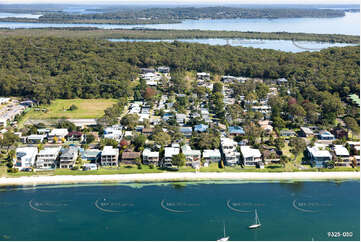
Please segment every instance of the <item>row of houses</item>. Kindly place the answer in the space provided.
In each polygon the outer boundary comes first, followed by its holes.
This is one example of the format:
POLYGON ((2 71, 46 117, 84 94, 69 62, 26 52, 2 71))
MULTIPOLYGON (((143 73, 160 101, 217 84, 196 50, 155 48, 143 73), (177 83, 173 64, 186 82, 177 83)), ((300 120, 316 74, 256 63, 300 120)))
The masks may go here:
POLYGON ((328 167, 331 163, 332 166, 339 166, 348 167, 353 165, 358 166, 360 165, 360 142, 347 142, 351 148, 351 152, 343 145, 329 145, 321 143, 317 143, 311 147, 307 147, 307 151, 306 154, 312 166, 318 168, 328 167))
POLYGON ((118 165, 119 150, 114 148, 110 146, 105 146, 102 151, 97 149, 92 149, 84 150, 76 146, 72 146, 65 148, 59 146, 57 147, 46 147, 38 152, 38 147, 20 147, 16 149, 16 154, 14 160, 14 167, 20 170, 23 170, 31 168, 42 169, 51 169, 60 168, 71 169, 75 167, 76 161, 80 158, 84 161, 96 164, 97 163, 103 166, 114 166, 118 165))

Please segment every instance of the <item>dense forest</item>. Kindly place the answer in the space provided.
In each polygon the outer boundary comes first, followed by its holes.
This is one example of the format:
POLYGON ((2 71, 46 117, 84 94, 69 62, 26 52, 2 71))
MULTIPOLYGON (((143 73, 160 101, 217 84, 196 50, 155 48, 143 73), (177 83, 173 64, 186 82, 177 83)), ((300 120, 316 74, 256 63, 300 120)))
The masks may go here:
POLYGON ((148 67, 164 65, 170 66, 173 72, 192 71, 205 71, 215 74, 254 77, 269 79, 284 77, 288 79, 292 88, 295 88, 301 97, 319 104, 329 105, 329 111, 337 113, 340 106, 339 101, 347 101, 347 96, 354 93, 358 94, 360 90, 360 51, 359 46, 355 47, 331 48, 316 52, 290 53, 272 50, 264 50, 251 48, 182 43, 178 42, 170 43, 115 43, 103 42, 87 39, 9 37, 3 38, 0 44, 0 96, 18 96, 36 99, 38 102, 46 103, 55 98, 83 98, 112 97, 117 98, 133 96, 134 82, 140 67, 148 67))
POLYGON ((111 30, 88 27, 76 27, 74 28, 50 28, 28 29, 14 29, 0 28, 0 36, 33 36, 64 37, 85 38, 83 37, 102 39, 185 39, 219 38, 234 39, 238 38, 243 39, 260 39, 283 40, 310 41, 314 41, 336 43, 350 43, 359 44, 361 37, 354 35, 330 34, 298 33, 278 32, 259 32, 221 31, 199 30, 171 30, 149 29, 113 29, 111 30))
POLYGON ((151 8, 136 10, 120 10, 101 13, 89 14, 69 14, 61 12, 50 13, 46 13, 38 19, 27 19, 7 18, 2 20, 7 21, 45 22, 78 23, 106 23, 137 24, 170 23, 175 23, 187 19, 203 19, 201 18, 218 19, 247 18, 302 18, 306 17, 317 18, 323 18, 342 17, 346 14, 343 10, 294 8, 245 8, 223 7, 203 7, 197 8, 193 7, 179 8, 151 8))

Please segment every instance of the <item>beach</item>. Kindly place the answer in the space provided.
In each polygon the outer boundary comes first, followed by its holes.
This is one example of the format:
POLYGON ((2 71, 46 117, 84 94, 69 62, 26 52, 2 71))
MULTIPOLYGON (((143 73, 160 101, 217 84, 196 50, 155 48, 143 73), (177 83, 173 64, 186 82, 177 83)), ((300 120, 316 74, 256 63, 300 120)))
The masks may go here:
POLYGON ((40 185, 47 184, 68 184, 89 183, 112 182, 149 182, 200 181, 252 181, 284 181, 288 180, 301 181, 340 180, 360 180, 360 172, 281 172, 277 173, 265 172, 239 172, 241 173, 223 172, 219 173, 215 172, 181 172, 177 173, 167 172, 163 173, 130 174, 100 175, 69 175, 47 176, 27 176, 12 178, 0 178, 0 186, 40 185))

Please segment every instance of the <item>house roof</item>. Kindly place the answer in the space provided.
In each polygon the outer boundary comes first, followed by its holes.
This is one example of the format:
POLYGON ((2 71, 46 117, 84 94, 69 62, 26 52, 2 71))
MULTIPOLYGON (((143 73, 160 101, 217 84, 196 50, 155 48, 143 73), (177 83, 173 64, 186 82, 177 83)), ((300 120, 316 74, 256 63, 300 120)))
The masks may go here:
POLYGON ((153 152, 149 149, 144 149, 142 154, 144 155, 142 156, 151 157, 155 158, 154 157, 158 158, 159 156, 159 152, 153 152))
POLYGON ((228 131, 230 132, 228 133, 235 134, 245 134, 245 133, 242 127, 238 126, 232 126, 230 127, 229 127, 228 131))
POLYGON ((215 157, 221 157, 220 151, 217 149, 213 150, 203 150, 203 156, 204 158, 215 157))
POLYGON ((43 135, 37 135, 33 134, 31 135, 30 135, 26 138, 29 139, 37 139, 35 140, 39 139, 43 139, 47 136, 43 135))
POLYGON ((348 156, 350 155, 348 150, 342 145, 336 145, 335 144, 334 149, 336 156, 348 156))
POLYGON ((153 132, 153 129, 151 128, 143 128, 142 131, 142 133, 149 133, 153 132))
POLYGON ((165 150, 165 152, 164 156, 166 157, 170 157, 174 155, 178 155, 179 153, 180 148, 179 150, 179 148, 171 147, 165 147, 164 152, 165 150))
POLYGON ((123 152, 122 155, 122 159, 135 159, 140 157, 140 152, 123 152))
POLYGON ((179 131, 180 129, 180 132, 185 133, 192 133, 192 127, 180 127, 179 131))
POLYGON ((194 128, 195 131, 203 132, 207 130, 209 126, 204 124, 197 124, 199 125, 195 125, 194 128))
POLYGON ((241 151, 241 152, 244 158, 251 157, 261 157, 261 153, 258 149, 254 149, 249 146, 242 146, 240 147, 241 151))
POLYGON ((326 157, 331 159, 332 157, 329 151, 325 149, 322 148, 326 147, 320 144, 315 144, 315 146, 311 147, 307 147, 308 152, 312 154, 313 157, 326 157))
POLYGON ((182 153, 186 156, 190 155, 191 156, 199 156, 201 155, 201 151, 199 150, 192 150, 190 146, 189 145, 185 145, 181 147, 182 151, 182 153))
POLYGON ((39 151, 38 155, 57 155, 60 151, 61 147, 46 147, 48 148, 44 148, 44 149, 39 151))
POLYGON ((66 136, 68 134, 68 130, 66 129, 54 129, 48 134, 51 136, 66 136))
POLYGON ((319 132, 319 135, 325 137, 334 137, 334 135, 330 133, 330 132, 326 130, 323 130, 319 132))
POLYGON ((105 146, 103 149, 103 150, 101 155, 103 156, 107 156, 118 155, 119 151, 118 149, 114 148, 111 146, 105 146))
POLYGON ((306 134, 313 135, 313 132, 310 128, 306 127, 300 127, 301 130, 306 134))

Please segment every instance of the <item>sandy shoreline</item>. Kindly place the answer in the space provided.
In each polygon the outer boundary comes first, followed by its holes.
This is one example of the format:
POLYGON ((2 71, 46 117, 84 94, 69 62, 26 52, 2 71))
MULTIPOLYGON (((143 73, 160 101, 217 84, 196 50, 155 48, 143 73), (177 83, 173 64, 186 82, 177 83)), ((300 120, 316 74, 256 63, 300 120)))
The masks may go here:
POLYGON ((225 172, 219 173, 213 172, 191 173, 193 172, 183 172, 175 173, 168 172, 164 173, 129 174, 101 175, 80 175, 46 176, 34 176, 10 178, 0 178, 0 186, 21 185, 31 185, 54 184, 68 184, 87 183, 110 182, 156 182, 179 181, 228 181, 274 181, 297 180, 311 181, 314 180, 360 180, 360 172, 287 172, 277 173, 255 172, 243 172, 237 173, 225 172))

